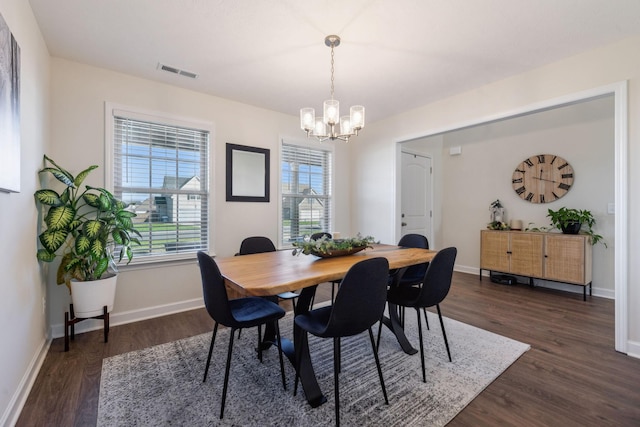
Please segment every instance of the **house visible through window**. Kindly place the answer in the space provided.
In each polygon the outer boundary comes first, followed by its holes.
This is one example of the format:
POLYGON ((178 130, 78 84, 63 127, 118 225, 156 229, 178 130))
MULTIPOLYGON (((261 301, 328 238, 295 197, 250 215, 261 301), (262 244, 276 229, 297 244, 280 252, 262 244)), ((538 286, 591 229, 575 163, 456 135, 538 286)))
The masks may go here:
POLYGON ((283 246, 288 246, 314 233, 325 231, 330 232, 332 221, 332 197, 331 193, 332 167, 332 152, 325 150, 283 143, 281 153, 281 194, 282 200, 281 223, 281 241, 283 246))
POLYGON ((131 205, 137 214, 135 227, 142 235, 141 246, 134 246, 134 262, 148 262, 155 259, 181 258, 185 254, 209 248, 208 214, 208 157, 209 131, 166 124, 160 122, 139 120, 113 109, 113 190, 115 195, 131 205))

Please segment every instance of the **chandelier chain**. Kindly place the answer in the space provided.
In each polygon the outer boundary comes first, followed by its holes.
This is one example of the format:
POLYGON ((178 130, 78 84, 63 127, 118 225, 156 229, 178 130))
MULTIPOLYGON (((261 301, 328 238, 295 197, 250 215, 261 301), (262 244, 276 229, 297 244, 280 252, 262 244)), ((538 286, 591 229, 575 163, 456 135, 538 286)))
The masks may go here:
POLYGON ((334 97, 334 48, 332 43, 331 50, 331 98, 333 101, 334 97))

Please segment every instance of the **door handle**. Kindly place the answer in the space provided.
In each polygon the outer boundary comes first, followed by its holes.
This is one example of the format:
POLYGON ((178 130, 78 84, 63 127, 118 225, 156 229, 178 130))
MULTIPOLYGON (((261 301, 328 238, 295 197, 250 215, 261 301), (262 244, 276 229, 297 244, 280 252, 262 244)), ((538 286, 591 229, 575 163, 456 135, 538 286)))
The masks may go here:
POLYGON ((407 226, 407 223, 406 222, 402 222, 401 225, 402 226, 407 226))

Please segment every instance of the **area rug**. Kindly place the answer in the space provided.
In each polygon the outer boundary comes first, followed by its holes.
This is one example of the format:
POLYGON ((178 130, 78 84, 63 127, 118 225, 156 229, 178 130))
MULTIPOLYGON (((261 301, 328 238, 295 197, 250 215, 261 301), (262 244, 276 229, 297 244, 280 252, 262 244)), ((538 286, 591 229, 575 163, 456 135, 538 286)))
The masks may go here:
MULTIPOLYGON (((211 334, 205 334, 112 357, 103 360, 97 426, 329 426, 335 424, 334 415, 332 340, 323 340, 310 336, 310 351, 318 380, 328 402, 315 409, 306 402, 300 386, 297 396, 293 396, 294 369, 285 359, 288 390, 283 390, 276 348, 265 351, 262 364, 256 357, 257 328, 242 331, 241 338, 235 341, 229 388, 223 421, 219 419, 222 386, 228 341, 228 330, 219 330, 207 383, 201 382, 211 334)), ((420 354, 408 355, 402 352, 394 336, 384 326, 379 352, 390 405, 385 405, 367 333, 342 340, 342 370, 340 376, 341 425, 350 426, 442 426, 447 423, 528 349, 528 345, 448 318, 444 319, 453 361, 448 360, 437 315, 429 313, 430 331, 424 331, 427 383, 422 382, 420 354)), ((407 318, 407 337, 418 347, 416 318, 412 309, 407 318)), ((281 322, 282 334, 292 333, 292 316, 290 312, 281 322)))

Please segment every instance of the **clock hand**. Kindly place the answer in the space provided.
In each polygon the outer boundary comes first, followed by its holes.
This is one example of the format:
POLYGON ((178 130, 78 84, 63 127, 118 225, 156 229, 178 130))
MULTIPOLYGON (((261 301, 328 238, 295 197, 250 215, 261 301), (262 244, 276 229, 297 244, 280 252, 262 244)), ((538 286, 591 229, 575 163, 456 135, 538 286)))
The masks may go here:
POLYGON ((547 180, 549 179, 540 178, 535 176, 532 178, 537 179, 543 181, 551 182, 553 183, 557 183, 557 182, 553 180, 547 180))

